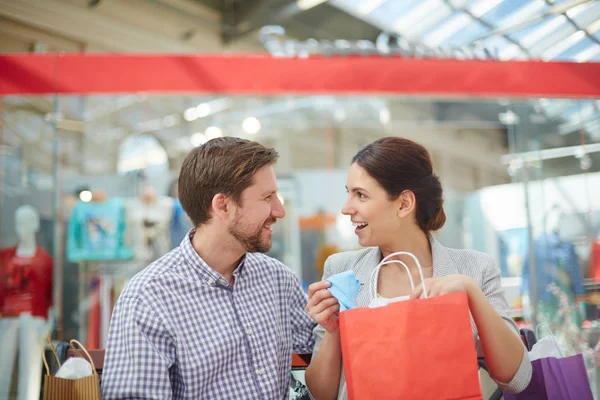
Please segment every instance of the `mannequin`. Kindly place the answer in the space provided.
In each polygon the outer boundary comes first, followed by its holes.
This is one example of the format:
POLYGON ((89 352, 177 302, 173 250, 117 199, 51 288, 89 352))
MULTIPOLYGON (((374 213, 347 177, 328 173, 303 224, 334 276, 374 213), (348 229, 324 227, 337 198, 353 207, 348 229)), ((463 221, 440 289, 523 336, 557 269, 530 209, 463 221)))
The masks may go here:
POLYGON ((41 339, 49 331, 48 314, 52 299, 52 259, 48 253, 36 243, 35 235, 40 227, 39 215, 33 207, 25 205, 18 208, 15 215, 15 222, 18 244, 14 247, 0 250, 0 292, 3 296, 1 304, 2 319, 0 319, 0 389, 0 400, 7 399, 17 350, 19 355, 18 388, 18 400, 38 400, 41 384, 41 339))
POLYGON ((172 215, 173 199, 168 197, 158 197, 154 188, 149 185, 143 188, 139 198, 135 198, 130 200, 127 205, 127 243, 133 247, 136 260, 141 262, 144 267, 148 264, 158 259, 171 250, 170 229, 170 224, 172 215))

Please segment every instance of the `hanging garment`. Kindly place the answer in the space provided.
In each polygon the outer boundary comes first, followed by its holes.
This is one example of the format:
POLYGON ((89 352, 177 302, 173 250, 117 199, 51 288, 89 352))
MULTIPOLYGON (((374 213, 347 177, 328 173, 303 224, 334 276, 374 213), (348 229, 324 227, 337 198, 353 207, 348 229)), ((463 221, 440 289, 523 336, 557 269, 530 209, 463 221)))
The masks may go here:
POLYGON ((53 263, 51 256, 42 248, 37 246, 35 253, 32 257, 22 257, 16 255, 16 247, 0 250, 0 314, 4 317, 17 317, 23 313, 29 313, 36 317, 48 318, 48 310, 52 303, 53 263))
MULTIPOLYGON (((534 252, 537 295, 537 307, 538 323, 544 323, 555 329, 556 337, 570 351, 575 351, 572 340, 566 332, 578 330, 582 322, 582 315, 577 312, 559 312, 566 307, 574 308, 575 296, 584 294, 583 280, 581 276, 579 264, 574 245, 561 239, 556 233, 541 235, 534 243, 534 252), (564 297, 563 301, 548 289, 549 284, 554 284, 564 297)), ((526 255, 523 273, 523 284, 525 289, 529 289, 530 275, 529 260, 526 255)))
POLYGON ((67 256, 69 261, 74 262, 89 260, 122 260, 132 258, 133 254, 132 250, 126 246, 124 241, 125 231, 125 209, 122 199, 114 198, 103 202, 78 202, 73 209, 69 225, 67 248, 67 256))
POLYGON ((596 241, 591 244, 590 259, 590 278, 596 282, 600 282, 600 241, 596 241))
POLYGON ((141 261, 145 264, 153 262, 171 250, 171 235, 170 228, 173 206, 173 199, 162 197, 151 203, 145 203, 138 199, 132 199, 127 202, 126 209, 127 230, 126 233, 126 243, 133 249, 135 259, 141 261))
MULTIPOLYGON (((554 283, 564 291, 571 297, 575 295, 581 295, 585 293, 578 259, 573 244, 560 239, 559 235, 555 233, 549 234, 542 234, 534 243, 535 276, 537 292, 537 298, 539 302, 547 302, 553 300, 554 296, 547 290, 549 284, 554 283)), ((523 280, 524 288, 529 289, 530 273, 529 262, 529 258, 526 254, 523 270, 523 280)))
POLYGON ((183 209, 179 200, 180 199, 175 198, 173 202, 172 218, 170 226, 171 248, 177 247, 189 231, 193 228, 193 224, 183 209))

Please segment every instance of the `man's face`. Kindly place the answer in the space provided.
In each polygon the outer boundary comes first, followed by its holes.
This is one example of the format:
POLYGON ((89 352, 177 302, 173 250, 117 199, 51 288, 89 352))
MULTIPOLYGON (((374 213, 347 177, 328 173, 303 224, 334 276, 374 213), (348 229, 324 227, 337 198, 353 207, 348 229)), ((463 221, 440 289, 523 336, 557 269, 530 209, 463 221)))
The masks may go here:
POLYGON ((252 184, 242 193, 240 205, 237 205, 234 219, 229 224, 229 232, 244 248, 248 252, 268 252, 272 244, 272 226, 277 219, 285 217, 285 211, 282 204, 277 195, 277 186, 275 174, 273 167, 269 165, 262 168, 254 175, 252 184))

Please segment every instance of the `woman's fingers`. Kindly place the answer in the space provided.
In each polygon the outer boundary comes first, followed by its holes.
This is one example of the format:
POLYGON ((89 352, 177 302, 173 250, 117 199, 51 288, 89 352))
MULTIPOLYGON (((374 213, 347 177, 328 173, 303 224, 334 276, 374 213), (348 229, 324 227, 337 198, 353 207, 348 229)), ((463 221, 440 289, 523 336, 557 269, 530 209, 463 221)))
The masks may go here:
POLYGON ((332 330, 337 329, 338 325, 339 302, 335 304, 330 306, 325 309, 315 316, 315 320, 318 324, 322 326, 327 330, 332 330))
POLYGON ((422 284, 419 284, 411 294, 409 298, 410 299, 416 299, 420 298, 421 294, 423 290, 422 284))
POLYGON ((307 310, 315 306, 325 299, 331 298, 334 296, 333 295, 329 290, 325 289, 320 289, 320 290, 313 293, 309 298, 307 305, 307 310))
POLYGON ((308 291, 308 297, 310 298, 317 292, 323 289, 329 288, 331 284, 330 282, 326 281, 320 281, 314 283, 309 286, 308 291))
POLYGON ((316 305, 315 306, 310 308, 309 311, 310 315, 316 320, 318 315, 322 313, 324 311, 332 306, 339 305, 338 300, 334 297, 323 300, 316 305))

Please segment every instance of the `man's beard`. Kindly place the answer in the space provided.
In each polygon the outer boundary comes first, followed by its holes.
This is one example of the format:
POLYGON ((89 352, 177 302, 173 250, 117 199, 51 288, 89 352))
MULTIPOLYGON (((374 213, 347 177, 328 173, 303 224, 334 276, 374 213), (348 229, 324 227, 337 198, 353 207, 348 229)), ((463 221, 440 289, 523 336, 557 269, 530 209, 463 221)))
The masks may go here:
MULTIPOLYGON (((249 234, 240 229, 240 215, 237 215, 229 229, 229 232, 242 246, 247 252, 254 252, 267 253, 271 248, 272 244, 271 240, 266 241, 261 239, 264 224, 259 226, 254 233, 249 234)), ((274 223, 276 221, 274 218, 268 222, 274 223)))

